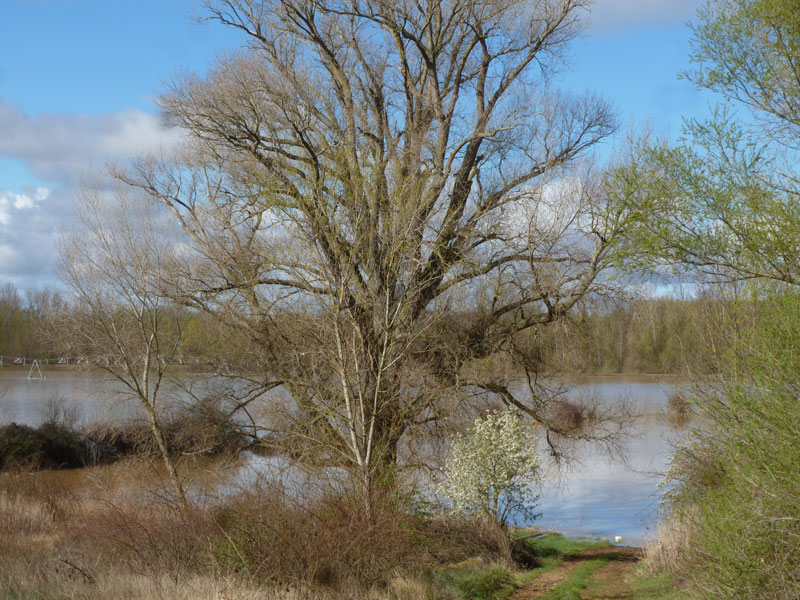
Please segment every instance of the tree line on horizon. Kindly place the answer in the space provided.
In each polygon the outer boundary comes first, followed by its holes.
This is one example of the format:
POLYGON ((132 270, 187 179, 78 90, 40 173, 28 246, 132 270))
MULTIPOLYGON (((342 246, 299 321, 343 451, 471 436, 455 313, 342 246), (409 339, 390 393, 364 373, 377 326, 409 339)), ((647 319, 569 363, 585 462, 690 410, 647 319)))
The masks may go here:
MULTIPOLYGON (((721 297, 709 289, 695 298, 658 297, 652 298, 619 297, 595 307, 578 310, 558 326, 533 332, 521 343, 525 353, 542 364, 544 372, 555 375, 626 374, 684 375, 715 372, 715 366, 706 353, 712 331, 708 321, 725 306, 730 307, 743 301, 721 297)), ((58 323, 70 317, 71 305, 60 293, 47 288, 22 293, 11 283, 0 286, 0 356, 49 359, 65 356, 60 350, 58 323)), ((240 355, 241 341, 231 329, 222 336, 219 325, 202 313, 184 308, 176 308, 182 315, 180 354, 190 368, 189 358, 198 359, 203 367, 227 361, 241 361, 245 370, 247 358, 240 355)), ((469 310, 454 312, 449 315, 447 328, 458 329, 460 319, 470 319, 469 310)), ((107 348, 82 348, 87 356, 102 356, 107 348)), ((507 370, 514 366, 497 359, 492 369, 507 370)), ((753 305, 749 319, 757 319, 758 309, 753 305)), ((717 339, 714 345, 718 348, 725 346, 725 339, 717 339)))

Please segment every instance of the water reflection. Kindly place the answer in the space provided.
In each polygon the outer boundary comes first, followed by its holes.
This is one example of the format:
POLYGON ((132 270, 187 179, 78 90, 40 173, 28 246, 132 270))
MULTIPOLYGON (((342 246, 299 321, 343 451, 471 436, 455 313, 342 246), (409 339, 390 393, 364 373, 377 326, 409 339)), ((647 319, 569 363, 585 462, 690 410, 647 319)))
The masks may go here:
POLYGON ((125 391, 120 383, 112 379, 94 375, 89 376, 78 373, 53 371, 47 372, 47 380, 27 380, 27 372, 12 370, 0 371, 0 424, 13 422, 32 426, 36 426, 46 421, 54 403, 59 403, 62 408, 74 413, 76 424, 81 425, 142 416, 141 407, 125 391))
POLYGON ((674 443, 682 433, 670 411, 669 399, 682 390, 681 382, 633 376, 614 378, 607 377, 583 378, 570 393, 594 398, 603 403, 626 402, 635 416, 631 433, 621 457, 611 457, 589 447, 579 454, 578 459, 566 472, 557 473, 552 469, 546 475, 542 490, 539 510, 542 514, 536 526, 570 534, 594 536, 612 539, 619 534, 627 544, 642 544, 654 529, 660 503, 659 484, 668 465, 674 443))
MULTIPOLYGON (((610 538, 621 534, 627 543, 641 543, 648 533, 648 527, 654 525, 659 502, 657 485, 671 455, 671 444, 680 433, 668 416, 668 399, 680 388, 679 384, 643 377, 603 377, 580 379, 569 394, 591 397, 608 404, 627 402, 637 416, 634 423, 634 435, 628 442, 623 461, 606 456, 589 446, 579 453, 578 460, 566 472, 546 472, 539 509, 542 515, 535 525, 571 534, 610 538)), ((0 424, 14 421, 35 426, 46 420, 48 400, 59 399, 75 410, 79 424, 141 416, 138 403, 127 398, 117 381, 71 372, 50 372, 46 381, 27 381, 25 372, 0 371, 0 424)), ((298 489, 307 488, 309 480, 306 474, 291 468, 287 461, 279 457, 263 458, 252 455, 245 458, 236 476, 236 486, 253 486, 268 471, 281 472, 284 482, 298 489)))
POLYGON ((634 435, 628 442, 624 454, 625 460, 616 460, 601 453, 586 451, 561 477, 552 471, 543 484, 539 510, 543 516, 535 523, 539 527, 576 535, 588 535, 610 539, 619 534, 628 544, 642 544, 655 524, 659 505, 659 482, 671 456, 672 444, 679 434, 668 422, 666 415, 646 415, 636 419, 634 435))

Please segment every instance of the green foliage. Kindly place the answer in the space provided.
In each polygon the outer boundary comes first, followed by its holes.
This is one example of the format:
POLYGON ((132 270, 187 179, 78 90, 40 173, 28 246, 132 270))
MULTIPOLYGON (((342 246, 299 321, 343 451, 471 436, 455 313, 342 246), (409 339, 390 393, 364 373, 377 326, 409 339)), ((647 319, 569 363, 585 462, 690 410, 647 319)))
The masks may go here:
POLYGON ((441 489, 453 502, 454 509, 459 512, 486 516, 504 527, 512 515, 520 514, 530 519, 537 517, 533 511, 539 496, 531 491, 531 486, 539 481, 539 467, 535 438, 530 427, 514 409, 500 412, 490 412, 483 418, 476 419, 472 428, 464 435, 457 435, 453 438, 450 456, 444 469, 448 479, 441 489))
POLYGON ((691 573, 691 588, 697 597, 786 599, 800 596, 800 481, 800 305, 800 295, 786 290, 761 305, 767 312, 755 327, 743 330, 737 320, 721 319, 719 325, 737 341, 724 359, 722 383, 702 389, 694 399, 694 408, 702 425, 676 454, 669 475, 668 502, 672 514, 688 532, 690 543, 685 553, 686 567, 691 573))
POLYGON ((747 105, 771 118, 771 123, 780 127, 800 124, 800 80, 797 75, 800 58, 800 13, 795 0, 719 0, 709 3, 699 11, 700 22, 694 28, 694 38, 691 58, 695 68, 685 75, 701 86, 747 105))
POLYGON ((762 277, 790 283, 800 283, 800 272, 796 252, 800 238, 800 206, 797 189, 790 183, 789 174, 776 172, 775 154, 784 151, 770 146, 770 141, 756 138, 752 132, 737 124, 727 109, 718 109, 709 123, 690 122, 686 128, 687 141, 676 147, 657 146, 643 150, 638 160, 615 174, 615 186, 626 187, 629 202, 634 206, 639 219, 629 229, 632 245, 638 247, 646 266, 667 264, 679 270, 692 270, 723 279, 743 280, 762 277), (635 180, 635 185, 620 183, 628 179, 635 180))
POLYGON ((706 346, 716 360, 717 380, 701 382, 694 400, 697 428, 690 440, 676 452, 668 480, 668 508, 672 519, 689 540, 675 573, 687 577, 689 595, 696 598, 790 599, 800 597, 800 443, 800 264, 800 187, 797 173, 800 121, 800 14, 795 0, 715 0, 699 12, 700 22, 694 29, 693 70, 684 75, 699 85, 721 95, 727 104, 717 108, 709 122, 689 122, 684 142, 675 148, 662 145, 642 149, 641 155, 616 173, 609 191, 626 198, 637 219, 629 230, 632 246, 646 256, 645 265, 671 265, 738 284, 737 293, 750 293, 749 299, 730 302, 712 321, 713 339, 727 340, 723 347, 706 346), (733 112, 733 107, 745 108, 744 118, 733 112))
POLYGON ((708 122, 688 121, 683 142, 676 147, 643 144, 636 158, 613 174, 608 192, 613 196, 626 199, 634 217, 628 230, 631 246, 646 265, 666 264, 732 280, 763 278, 800 285, 800 266, 797 249, 800 242, 800 192, 797 175, 798 148, 796 142, 800 129, 800 13, 794 0, 714 0, 699 12, 700 22, 695 28, 692 58, 694 69, 684 75, 698 85, 722 95, 726 103, 717 107, 708 122), (743 107, 750 113, 741 118, 734 108, 743 107))

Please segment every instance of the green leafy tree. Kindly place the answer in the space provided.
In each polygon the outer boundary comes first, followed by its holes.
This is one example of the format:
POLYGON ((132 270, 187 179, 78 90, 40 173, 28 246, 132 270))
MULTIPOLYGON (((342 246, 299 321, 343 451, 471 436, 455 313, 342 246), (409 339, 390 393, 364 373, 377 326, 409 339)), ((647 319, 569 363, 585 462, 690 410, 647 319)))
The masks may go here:
POLYGON ((473 427, 464 435, 456 435, 452 442, 451 454, 445 465, 447 480, 441 487, 441 491, 450 498, 456 511, 468 514, 479 514, 494 520, 504 528, 512 515, 520 515, 531 520, 536 518, 535 507, 539 497, 530 488, 539 481, 539 463, 536 448, 536 439, 529 424, 523 421, 518 411, 512 409, 500 412, 496 411, 475 420, 473 427))
POLYGON ((732 281, 766 279, 800 285, 800 179, 797 172, 800 125, 800 12, 792 0, 718 0, 699 10, 700 23, 696 26, 691 59, 693 68, 682 75, 702 88, 720 94, 723 100, 707 122, 688 121, 683 142, 675 146, 663 144, 642 148, 638 160, 618 170, 613 180, 614 193, 625 197, 639 222, 628 230, 634 247, 648 249, 651 261, 670 264, 681 270, 690 269, 714 278, 732 281))
POLYGON ((702 8, 695 31, 691 70, 684 75, 699 86, 721 95, 723 101, 708 122, 689 121, 682 144, 644 148, 640 159, 617 171, 614 186, 639 219, 629 230, 632 247, 649 250, 649 266, 667 264, 714 280, 737 284, 728 288, 738 295, 712 320, 715 337, 727 340, 723 353, 710 346, 720 377, 699 382, 694 402, 695 428, 688 442, 677 450, 669 477, 668 515, 688 538, 675 571, 688 583, 687 596, 697 598, 787 599, 800 597, 800 512, 798 508, 800 449, 800 369, 798 341, 800 335, 800 179, 797 172, 800 131, 800 13, 794 0, 717 0, 702 8), (755 308, 759 317, 748 323, 755 308))

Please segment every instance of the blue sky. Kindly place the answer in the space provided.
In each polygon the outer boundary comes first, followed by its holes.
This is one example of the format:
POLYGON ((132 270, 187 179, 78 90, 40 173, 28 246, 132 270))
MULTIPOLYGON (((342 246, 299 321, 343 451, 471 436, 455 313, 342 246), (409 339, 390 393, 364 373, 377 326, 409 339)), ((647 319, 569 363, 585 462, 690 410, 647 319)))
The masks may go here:
MULTIPOLYGON (((126 159, 168 143, 170 134, 162 131, 153 101, 173 74, 185 69, 202 72, 208 68, 217 52, 237 47, 242 39, 222 26, 192 20, 200 12, 195 0, 0 0, 0 284, 9 281, 24 289, 56 284, 54 243, 59 229, 71 221, 73 202, 83 178, 102 171, 106 162, 126 159)), ((704 116, 709 100, 689 82, 677 80, 677 73, 687 67, 691 33, 685 23, 692 18, 700 0, 597 0, 587 32, 573 44, 570 67, 559 74, 556 83, 577 92, 592 90, 613 101, 624 125, 649 125, 655 132, 679 136, 683 116, 704 116)))

